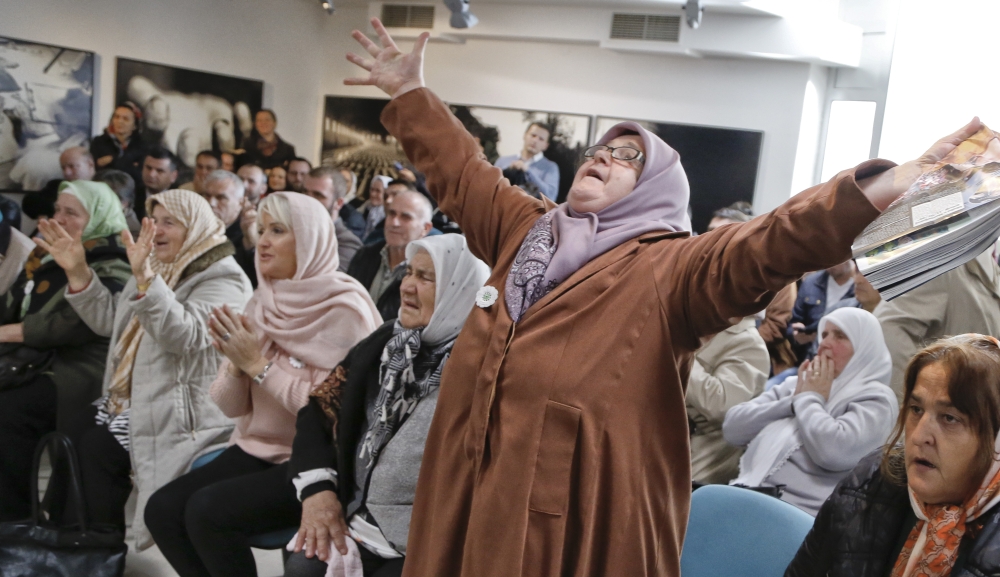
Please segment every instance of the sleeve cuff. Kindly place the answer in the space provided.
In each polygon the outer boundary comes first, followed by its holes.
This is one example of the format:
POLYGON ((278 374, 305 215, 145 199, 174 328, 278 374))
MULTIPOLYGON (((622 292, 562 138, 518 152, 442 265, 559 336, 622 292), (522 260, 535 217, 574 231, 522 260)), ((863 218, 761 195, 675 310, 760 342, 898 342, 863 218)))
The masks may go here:
POLYGON ((85 301, 93 296, 100 290, 97 286, 102 284, 99 279, 96 271, 92 268, 90 268, 92 275, 89 284, 82 290, 75 292, 71 291, 68 283, 65 288, 65 297, 67 301, 71 303, 75 301, 85 301))
POLYGON ((134 309, 138 312, 144 312, 157 305, 165 297, 172 292, 158 273, 151 282, 148 288, 144 294, 144 296, 153 298, 142 298, 137 292, 131 296, 130 301, 134 309))
POLYGON ((333 469, 327 468, 322 469, 312 469, 298 474, 292 481, 296 489, 297 498, 301 501, 319 492, 326 490, 330 490, 336 493, 337 485, 337 473, 333 469))
POLYGON ((793 414, 797 415, 808 405, 818 403, 825 406, 826 399, 820 394, 813 391, 807 391, 791 397, 791 405, 793 414))

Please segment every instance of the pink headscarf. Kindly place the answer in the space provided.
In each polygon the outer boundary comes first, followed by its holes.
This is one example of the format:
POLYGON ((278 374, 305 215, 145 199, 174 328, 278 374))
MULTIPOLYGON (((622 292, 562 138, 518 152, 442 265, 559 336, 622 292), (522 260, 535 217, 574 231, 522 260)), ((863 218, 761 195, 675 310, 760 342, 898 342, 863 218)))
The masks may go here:
POLYGON ((597 213, 577 213, 566 203, 554 209, 553 231, 557 248, 544 276, 546 282, 561 283, 589 261, 627 241, 651 231, 691 231, 691 223, 687 212, 689 197, 689 185, 678 153, 657 136, 634 122, 622 122, 611 128, 597 143, 603 145, 626 132, 635 132, 642 138, 645 148, 645 164, 635 187, 631 193, 597 213))
POLYGON ((295 236, 296 272, 291 279, 273 281, 261 275, 259 258, 255 256, 258 273, 258 287, 247 307, 248 315, 262 337, 262 350, 274 344, 291 356, 314 368, 333 369, 353 346, 381 324, 381 318, 374 303, 362 285, 347 274, 339 272, 338 246, 333 223, 328 211, 316 200, 303 194, 288 192, 275 192, 288 200, 291 211, 291 227, 295 236))

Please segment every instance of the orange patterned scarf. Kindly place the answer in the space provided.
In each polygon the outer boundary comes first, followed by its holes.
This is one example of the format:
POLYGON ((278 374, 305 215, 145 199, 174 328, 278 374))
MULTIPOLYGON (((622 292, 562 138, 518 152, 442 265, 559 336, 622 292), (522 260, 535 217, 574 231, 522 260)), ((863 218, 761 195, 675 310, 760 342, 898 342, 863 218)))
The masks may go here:
POLYGON ((909 488, 910 503, 919 519, 908 537, 891 573, 891 577, 948 577, 958 557, 958 550, 968 524, 1000 502, 1000 461, 995 459, 978 491, 961 506, 953 505, 928 505, 921 503, 909 488), (914 557, 915 550, 919 555, 914 557))

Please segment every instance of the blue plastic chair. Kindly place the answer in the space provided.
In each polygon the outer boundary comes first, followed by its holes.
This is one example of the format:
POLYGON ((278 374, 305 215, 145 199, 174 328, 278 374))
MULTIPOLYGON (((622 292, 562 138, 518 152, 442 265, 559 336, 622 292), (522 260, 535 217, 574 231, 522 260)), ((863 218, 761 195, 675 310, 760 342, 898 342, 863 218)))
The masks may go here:
MULTIPOLYGON (((298 530, 298 526, 289 528, 250 537, 249 542, 252 548, 270 550, 279 549, 283 549, 292 538, 298 530)), ((195 459, 191 466, 191 470, 199 468, 210 462, 219 456, 226 449, 219 449, 205 454, 204 454, 195 459)))
POLYGON ((681 577, 781 577, 798 550, 814 522, 814 518, 796 507, 775 498, 745 489, 723 485, 708 485, 693 491, 689 522, 681 559, 681 577))

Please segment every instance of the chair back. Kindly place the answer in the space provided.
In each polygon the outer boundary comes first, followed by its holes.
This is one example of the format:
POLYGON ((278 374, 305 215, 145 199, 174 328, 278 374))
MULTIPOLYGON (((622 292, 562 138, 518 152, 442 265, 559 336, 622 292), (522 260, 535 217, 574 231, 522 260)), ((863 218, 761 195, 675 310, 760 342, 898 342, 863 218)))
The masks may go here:
POLYGON ((681 577, 781 577, 801 545, 814 522, 814 518, 796 507, 778 499, 745 489, 723 485, 708 485, 693 491, 689 521, 681 559, 681 577))

